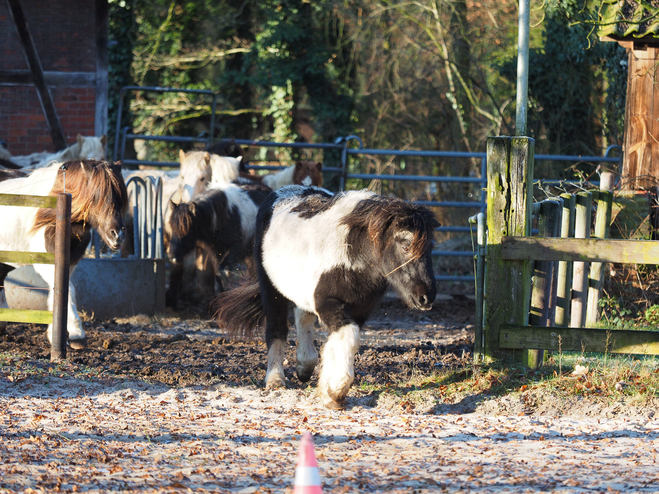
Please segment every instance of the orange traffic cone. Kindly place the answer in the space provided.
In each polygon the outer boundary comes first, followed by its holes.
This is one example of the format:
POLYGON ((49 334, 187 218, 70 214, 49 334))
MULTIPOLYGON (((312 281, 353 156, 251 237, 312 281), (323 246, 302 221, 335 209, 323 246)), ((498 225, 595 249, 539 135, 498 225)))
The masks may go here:
POLYGON ((294 494, 318 494, 322 493, 322 488, 320 482, 319 472, 315 455, 313 441, 309 432, 303 434, 300 443, 299 452, 294 484, 294 494))

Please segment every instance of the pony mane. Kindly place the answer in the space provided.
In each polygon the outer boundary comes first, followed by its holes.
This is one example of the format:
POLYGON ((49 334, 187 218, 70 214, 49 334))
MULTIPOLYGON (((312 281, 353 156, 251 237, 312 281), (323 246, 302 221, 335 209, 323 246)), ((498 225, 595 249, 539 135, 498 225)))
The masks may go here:
MULTIPOLYGON (((342 223, 350 229, 357 229, 366 231, 370 239, 377 247, 382 248, 392 240, 392 236, 386 234, 391 227, 407 229, 413 233, 413 239, 409 251, 411 258, 415 260, 420 258, 425 254, 427 243, 434 238, 434 231, 439 225, 433 212, 426 207, 412 204, 398 198, 387 198, 380 196, 373 196, 359 202, 353 210, 343 218, 342 223)), ((339 199, 335 196, 330 202, 339 199)))
POLYGON ((183 202, 175 206, 169 219, 169 223, 172 235, 179 237, 184 237, 188 235, 192 232, 195 236, 199 236, 199 230, 211 227, 212 218, 216 215, 219 209, 228 215, 227 206, 227 199, 225 193, 214 189, 194 198, 188 203, 183 202), (214 206, 218 202, 222 203, 220 209, 214 206))
POLYGON ((246 154, 242 147, 235 142, 235 139, 223 139, 213 144, 207 148, 208 153, 215 154, 221 156, 226 156, 238 158, 244 158, 246 154))
MULTIPOLYGON (((121 172, 121 164, 107 161, 83 160, 74 160, 64 163, 67 172, 58 169, 55 181, 49 195, 56 195, 62 192, 70 193, 72 197, 71 212, 71 223, 86 223, 89 217, 97 217, 118 206, 122 213, 126 211, 128 203, 128 197, 124 181, 121 172), (118 198, 118 204, 113 204, 113 198, 118 198)), ((56 210, 42 208, 38 210, 31 232, 56 223, 56 210)), ((61 166, 58 162, 53 168, 61 166)))

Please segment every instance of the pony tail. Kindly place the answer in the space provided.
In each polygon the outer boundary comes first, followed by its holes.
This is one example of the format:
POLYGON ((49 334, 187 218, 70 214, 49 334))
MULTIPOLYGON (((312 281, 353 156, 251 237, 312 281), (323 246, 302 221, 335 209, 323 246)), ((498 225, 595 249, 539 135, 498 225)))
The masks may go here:
POLYGON ((220 294, 211 302, 210 311, 221 327, 225 329, 230 337, 252 339, 265 324, 265 314, 263 310, 259 285, 258 281, 252 276, 242 280, 238 286, 220 294))

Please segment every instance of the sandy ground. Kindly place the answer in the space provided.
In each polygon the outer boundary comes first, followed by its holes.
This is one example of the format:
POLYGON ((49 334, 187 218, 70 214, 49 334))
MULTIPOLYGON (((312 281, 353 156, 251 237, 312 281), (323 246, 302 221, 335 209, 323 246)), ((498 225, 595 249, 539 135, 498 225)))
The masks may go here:
POLYGON ((495 399, 470 394, 454 404, 438 401, 436 393, 427 399, 400 385, 413 373, 430 374, 437 365, 459 367, 469 360, 469 340, 473 339, 472 308, 453 297, 438 305, 432 313, 414 314, 385 303, 365 328, 357 361, 358 381, 350 392, 346 411, 330 411, 316 404, 314 378, 308 387, 291 377, 291 389, 265 392, 260 386, 265 365, 263 344, 235 344, 218 337, 219 329, 205 322, 90 322, 86 327, 91 341, 88 349, 71 355, 72 373, 59 373, 48 364, 43 329, 12 325, 0 342, 0 352, 12 356, 0 371, 0 493, 69 492, 111 493, 292 492, 300 437, 306 430, 313 434, 323 492, 659 492, 659 417, 655 417, 656 407, 634 408, 621 401, 595 403, 543 393, 529 400, 514 394, 495 399), (365 384, 391 382, 393 392, 375 393, 365 384))
POLYGON ((659 419, 651 414, 617 418, 487 415, 480 413, 407 412, 379 403, 376 407, 354 405, 347 411, 330 411, 316 405, 311 389, 267 391, 254 387, 203 387, 176 388, 128 381, 96 382, 48 377, 37 379, 27 378, 15 383, 0 376, 0 492, 292 492, 299 440, 304 431, 312 432, 324 492, 659 492, 659 419))

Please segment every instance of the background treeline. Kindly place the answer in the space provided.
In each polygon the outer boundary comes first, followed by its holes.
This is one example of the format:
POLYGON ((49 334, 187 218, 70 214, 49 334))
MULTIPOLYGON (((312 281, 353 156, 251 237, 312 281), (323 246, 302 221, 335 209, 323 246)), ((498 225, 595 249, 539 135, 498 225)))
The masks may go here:
MULTIPOLYGON (((517 29, 517 1, 511 0, 350 1, 318 0, 251 1, 237 0, 110 0, 110 130, 115 130, 118 89, 128 84, 215 90, 219 96, 216 138, 230 137, 282 141, 333 142, 336 137, 357 134, 369 148, 484 151, 486 136, 514 133, 517 29)), ((535 138, 537 153, 600 155, 609 144, 621 144, 627 75, 625 51, 615 43, 600 43, 586 22, 591 14, 578 0, 547 0, 532 3, 531 28, 529 134, 535 138)), ((196 136, 208 131, 209 101, 169 94, 133 93, 122 124, 137 133, 196 136)), ((426 170, 464 175, 480 172, 480 161, 443 164, 445 170, 426 170)), ((405 164, 381 161, 364 163, 374 171, 386 171, 387 167, 405 168, 405 164)), ((561 177, 571 174, 569 170, 538 170, 539 174, 561 177)), ((150 148, 151 155, 172 151, 165 145, 150 148)))

